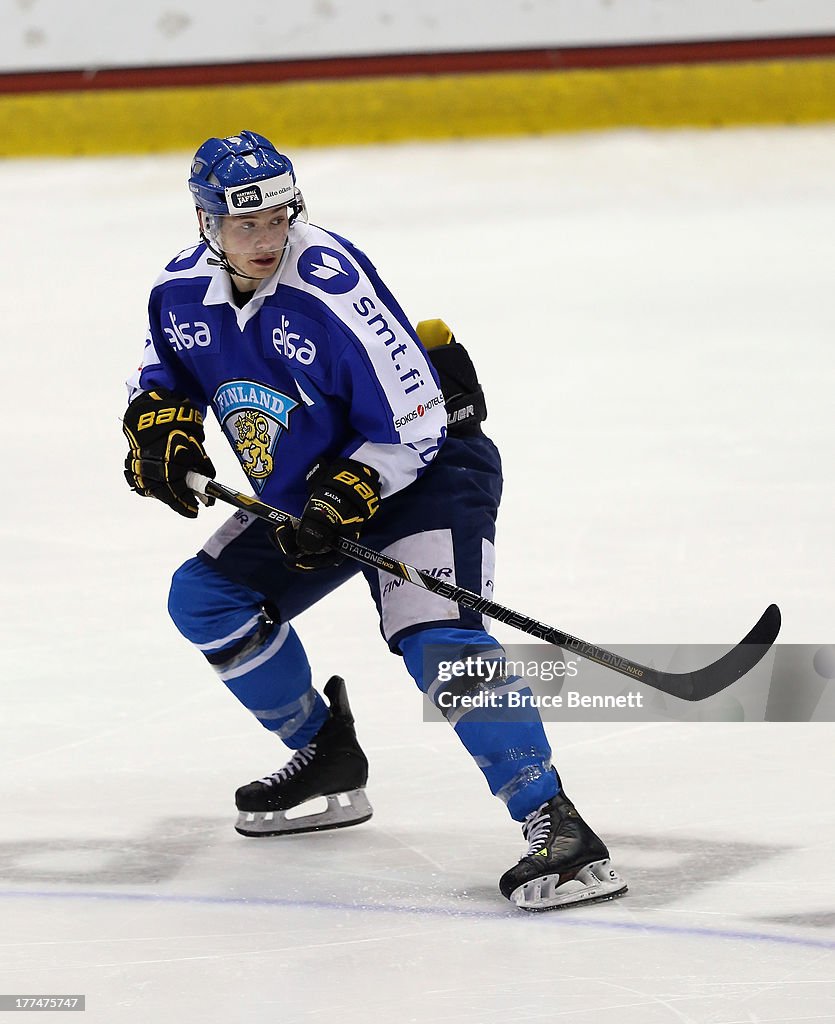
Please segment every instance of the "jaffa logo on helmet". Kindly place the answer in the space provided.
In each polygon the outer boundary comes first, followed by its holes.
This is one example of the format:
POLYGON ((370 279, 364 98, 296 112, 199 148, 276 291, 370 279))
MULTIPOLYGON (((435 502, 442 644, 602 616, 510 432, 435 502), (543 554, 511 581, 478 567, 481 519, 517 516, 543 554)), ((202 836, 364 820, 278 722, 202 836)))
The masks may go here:
POLYGON ((261 189, 256 185, 252 185, 236 190, 229 190, 229 199, 232 207, 239 210, 259 207, 262 203, 263 199, 261 189))

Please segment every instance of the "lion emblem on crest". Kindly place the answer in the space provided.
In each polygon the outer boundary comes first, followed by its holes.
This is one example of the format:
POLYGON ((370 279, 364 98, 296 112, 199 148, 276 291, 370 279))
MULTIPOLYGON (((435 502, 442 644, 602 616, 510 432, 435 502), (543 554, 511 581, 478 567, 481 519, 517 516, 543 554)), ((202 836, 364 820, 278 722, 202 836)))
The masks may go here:
POLYGON ((241 413, 235 422, 238 438, 236 445, 243 467, 248 476, 259 479, 269 476, 273 469, 274 462, 270 452, 271 440, 268 421, 265 416, 250 409, 241 413))

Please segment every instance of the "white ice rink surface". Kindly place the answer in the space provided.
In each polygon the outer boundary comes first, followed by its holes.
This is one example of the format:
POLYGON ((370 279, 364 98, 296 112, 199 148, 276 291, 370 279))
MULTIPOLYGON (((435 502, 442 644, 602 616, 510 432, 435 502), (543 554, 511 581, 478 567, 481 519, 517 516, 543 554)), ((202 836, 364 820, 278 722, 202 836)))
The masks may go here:
MULTIPOLYGON (((347 677, 360 737, 370 756, 373 821, 344 832, 257 842, 232 831, 234 788, 279 766, 286 757, 178 637, 164 610, 169 574, 225 516, 218 506, 191 523, 129 493, 121 476, 123 381, 141 356, 147 293, 160 267, 195 236, 181 157, 6 163, 0 170, 3 200, 2 631, 0 711, 0 994, 86 993, 88 1023, 241 1024, 284 1021, 623 1024, 743 1024, 834 1020, 833 725, 767 723, 548 724, 568 793, 607 842, 632 891, 617 903, 530 916, 501 899, 495 882, 524 850, 521 837, 445 725, 423 723, 420 699, 401 664, 384 650, 364 584, 353 582, 298 622, 320 684, 335 670, 347 677)), ((781 603, 787 643, 833 642, 833 448, 835 128, 630 134, 293 153, 313 219, 359 242, 414 319, 443 315, 474 354, 488 395, 490 431, 506 459, 496 599, 598 644, 736 642, 770 601, 781 603)), ((220 479, 243 488, 243 478, 214 428, 208 439, 220 479)))

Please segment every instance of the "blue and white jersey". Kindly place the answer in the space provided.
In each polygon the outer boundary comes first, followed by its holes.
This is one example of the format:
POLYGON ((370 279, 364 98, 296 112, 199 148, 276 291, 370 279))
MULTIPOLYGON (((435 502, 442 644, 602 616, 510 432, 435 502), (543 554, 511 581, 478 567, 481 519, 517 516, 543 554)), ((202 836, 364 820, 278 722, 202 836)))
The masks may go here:
POLYGON ((410 323, 366 256, 343 238, 311 224, 299 240, 292 237, 276 273, 262 282, 242 309, 235 305, 228 273, 208 262, 211 254, 203 243, 182 252, 169 263, 152 289, 149 302, 149 329, 141 367, 128 382, 130 397, 160 386, 187 397, 204 411, 211 407, 254 489, 265 500, 298 515, 307 499, 306 472, 321 458, 351 457, 379 470, 384 497, 409 485, 433 459, 446 435, 446 413, 438 379, 410 323))

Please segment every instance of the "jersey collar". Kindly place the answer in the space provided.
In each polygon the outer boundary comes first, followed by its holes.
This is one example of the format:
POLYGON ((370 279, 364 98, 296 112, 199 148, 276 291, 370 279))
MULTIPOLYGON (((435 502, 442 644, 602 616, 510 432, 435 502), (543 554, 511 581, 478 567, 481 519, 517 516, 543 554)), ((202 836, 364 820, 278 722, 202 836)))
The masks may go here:
POLYGON ((289 259, 291 245, 287 245, 275 273, 259 283, 251 299, 241 309, 236 305, 233 298, 230 277, 226 271, 219 267, 212 268, 211 278, 203 300, 203 305, 229 305, 235 314, 239 328, 243 330, 246 325, 260 310, 265 300, 273 295, 277 288, 283 271, 289 259))

